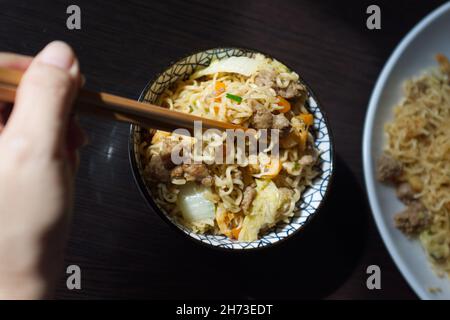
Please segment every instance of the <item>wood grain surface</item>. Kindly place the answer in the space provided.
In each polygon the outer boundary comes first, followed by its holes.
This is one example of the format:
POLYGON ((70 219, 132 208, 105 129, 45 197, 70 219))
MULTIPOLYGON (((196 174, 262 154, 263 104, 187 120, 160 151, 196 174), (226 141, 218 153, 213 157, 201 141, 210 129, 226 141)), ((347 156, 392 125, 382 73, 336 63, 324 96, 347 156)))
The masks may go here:
POLYGON ((218 46, 237 46, 253 48, 273 55, 296 70, 312 87, 328 114, 334 136, 337 159, 337 172, 327 204, 310 226, 286 243, 263 252, 225 253, 202 247, 185 239, 162 221, 146 204, 134 182, 128 156, 129 126, 85 117, 80 120, 90 138, 90 144, 81 152, 81 164, 77 178, 72 228, 67 246, 65 264, 78 264, 82 271, 82 289, 69 291, 66 287, 64 271, 57 292, 57 299, 115 298, 246 298, 413 299, 417 298, 398 271, 384 246, 372 219, 363 184, 361 152, 363 123, 371 91, 382 67, 397 43, 420 20, 443 1, 373 1, 381 7, 382 29, 371 31, 366 28, 366 7, 373 2, 361 1, 243 1, 141 1, 46 1, 0 0, 0 50, 34 55, 49 41, 57 39, 67 41, 77 52, 88 88, 136 99, 149 80, 173 61, 195 51, 218 46), (81 7, 81 30, 67 30, 66 25, 66 7, 74 2, 81 7), (381 290, 368 290, 366 286, 366 267, 373 264, 379 265, 382 273, 381 290))

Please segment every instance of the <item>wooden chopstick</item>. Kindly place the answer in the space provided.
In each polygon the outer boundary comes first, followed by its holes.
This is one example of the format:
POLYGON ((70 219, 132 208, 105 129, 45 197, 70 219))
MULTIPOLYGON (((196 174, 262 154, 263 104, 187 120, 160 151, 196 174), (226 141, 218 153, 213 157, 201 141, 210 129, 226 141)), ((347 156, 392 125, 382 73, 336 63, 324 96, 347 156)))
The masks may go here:
MULTIPOLYGON (((241 126, 196 116, 163 108, 159 106, 147 103, 143 103, 130 99, 102 92, 96 92, 84 89, 80 89, 76 103, 76 110, 83 113, 105 117, 119 121, 137 124, 144 127, 157 129, 167 131, 172 131, 179 128, 183 128, 192 133, 194 129, 194 121, 201 121, 203 130, 210 129, 217 129, 221 130, 232 129, 237 129, 246 130, 247 128, 241 126)), ((22 77, 23 72, 16 70, 5 68, 0 68, 0 101, 14 103, 17 87, 22 77)))

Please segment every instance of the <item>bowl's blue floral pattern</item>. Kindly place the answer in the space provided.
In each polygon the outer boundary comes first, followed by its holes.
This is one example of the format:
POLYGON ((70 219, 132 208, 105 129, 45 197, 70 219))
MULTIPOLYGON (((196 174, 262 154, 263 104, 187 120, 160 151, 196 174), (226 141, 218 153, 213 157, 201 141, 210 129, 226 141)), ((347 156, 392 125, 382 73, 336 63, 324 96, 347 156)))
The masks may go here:
MULTIPOLYGON (((315 98, 311 94, 307 101, 309 109, 314 115, 314 121, 315 145, 321 152, 319 165, 320 175, 314 180, 313 185, 306 189, 297 205, 294 216, 290 219, 289 223, 281 223, 264 235, 259 240, 247 243, 229 239, 224 236, 195 234, 185 227, 177 223, 161 209, 164 215, 181 230, 191 237, 208 245, 229 249, 243 249, 258 248, 270 245, 287 237, 299 229, 315 214, 327 191, 333 170, 333 157, 332 144, 326 120, 315 98)), ((178 80, 188 78, 198 67, 209 65, 212 59, 219 59, 232 56, 252 56, 256 53, 250 50, 234 48, 221 48, 208 50, 191 55, 175 63, 163 73, 157 76, 156 80, 149 84, 142 94, 140 100, 144 102, 155 103, 159 95, 168 87, 178 80)), ((133 125, 131 131, 131 155, 137 168, 135 175, 142 192, 154 208, 156 205, 151 198, 151 192, 142 174, 143 170, 139 158, 138 149, 141 139, 140 127, 133 125)))

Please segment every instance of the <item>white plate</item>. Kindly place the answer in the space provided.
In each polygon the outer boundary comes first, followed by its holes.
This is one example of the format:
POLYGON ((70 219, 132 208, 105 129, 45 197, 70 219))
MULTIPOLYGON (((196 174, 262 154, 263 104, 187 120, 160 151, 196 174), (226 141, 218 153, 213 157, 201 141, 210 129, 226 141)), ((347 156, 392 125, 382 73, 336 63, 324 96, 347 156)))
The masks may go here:
POLYGON ((450 2, 447 2, 426 17, 412 29, 396 48, 381 72, 371 97, 365 123, 363 142, 363 157, 365 181, 371 207, 377 226, 387 248, 396 264, 407 281, 421 299, 450 299, 450 280, 445 278, 439 278, 432 270, 423 250, 418 241, 409 240, 393 226, 393 215, 405 206, 397 200, 394 189, 378 182, 375 178, 375 169, 376 159, 381 155, 385 141, 383 130, 384 123, 391 119, 393 106, 402 98, 402 83, 407 79, 422 73, 425 69, 436 66, 434 58, 435 54, 440 52, 450 56, 450 2), (437 287, 442 290, 438 293, 431 293, 427 290, 432 287, 437 287))

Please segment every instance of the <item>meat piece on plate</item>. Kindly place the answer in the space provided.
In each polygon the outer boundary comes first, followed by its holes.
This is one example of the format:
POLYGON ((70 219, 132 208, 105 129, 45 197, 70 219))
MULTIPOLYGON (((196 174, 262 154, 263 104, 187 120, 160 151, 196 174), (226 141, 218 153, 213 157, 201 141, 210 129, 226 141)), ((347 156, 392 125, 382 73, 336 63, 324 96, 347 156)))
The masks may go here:
POLYGON ((377 163, 377 177, 379 181, 386 182, 396 182, 401 175, 403 170, 402 171, 402 166, 400 162, 395 159, 391 156, 384 153, 379 159, 377 163))
POLYGON ((290 122, 284 115, 284 114, 273 115, 273 123, 272 128, 277 129, 284 129, 290 126, 290 122))
POLYGON ((395 215, 394 220, 396 227, 403 232, 408 235, 416 235, 425 228, 426 228, 429 222, 429 215, 427 210, 420 201, 414 201, 407 206, 405 210, 395 215))
POLYGON ((277 88, 275 89, 276 93, 286 99, 289 99, 302 96, 306 94, 306 88, 301 84, 297 82, 291 81, 287 87, 285 88, 277 88))
POLYGON ((248 213, 248 211, 256 195, 256 191, 254 187, 250 186, 247 186, 244 192, 242 201, 241 202, 241 207, 244 213, 248 213))
POLYGON ((172 152, 174 149, 179 143, 179 142, 171 140, 170 138, 166 138, 165 140, 164 138, 162 145, 162 149, 160 153, 161 159, 166 169, 171 169, 175 167, 175 164, 172 162, 171 157, 172 152))
POLYGON ((209 171, 205 164, 201 163, 202 164, 186 164, 182 165, 182 167, 186 175, 187 180, 194 180, 200 182, 205 178, 209 176, 209 171))
POLYGON ((402 183, 397 186, 396 193, 397 196, 403 203, 408 204, 415 200, 414 196, 414 192, 410 184, 406 182, 402 183))
POLYGON ((153 155, 146 169, 150 176, 152 180, 154 180, 164 182, 169 182, 170 180, 170 171, 166 169, 160 155, 153 155))
POLYGON ((275 86, 276 80, 276 73, 272 70, 261 70, 257 76, 255 78, 255 82, 258 86, 269 87, 271 88, 275 86))
POLYGON ((256 111, 253 115, 251 121, 254 128, 259 129, 268 129, 272 127, 273 121, 273 116, 271 112, 265 108, 263 107, 258 107, 256 111))
POLYGON ((183 178, 184 176, 184 171, 182 165, 179 165, 172 169, 170 173, 172 179, 176 179, 183 178))

